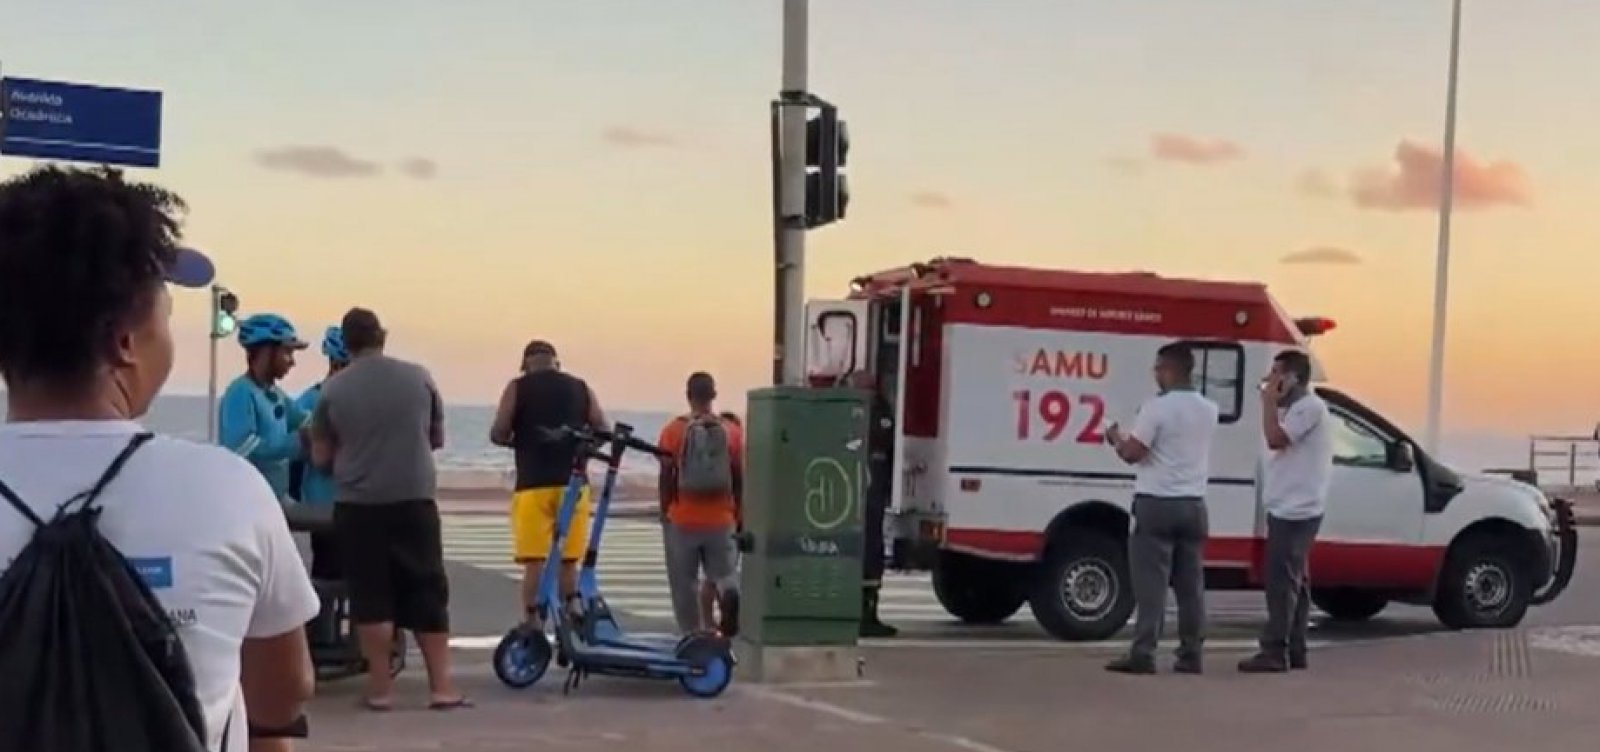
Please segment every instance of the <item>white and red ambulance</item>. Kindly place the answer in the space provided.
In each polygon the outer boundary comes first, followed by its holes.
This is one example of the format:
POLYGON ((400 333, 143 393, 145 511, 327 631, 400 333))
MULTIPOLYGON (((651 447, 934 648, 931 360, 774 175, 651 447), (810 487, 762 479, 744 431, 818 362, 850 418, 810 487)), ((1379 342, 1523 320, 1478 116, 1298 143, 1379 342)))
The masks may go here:
MULTIPOLYGON (((954 617, 973 623, 1004 621, 1027 604, 1044 629, 1061 639, 1102 639, 1122 629, 1134 606, 1125 557, 1133 474, 1103 441, 1103 429, 1115 421, 1130 426, 1137 407, 1154 393, 1152 366, 1159 345, 1185 341, 1196 351, 1198 388, 1221 408, 1207 499, 1211 534, 1205 555, 1209 588, 1246 589, 1261 587, 1265 528, 1258 484, 1265 452, 1256 390, 1279 350, 1301 347, 1334 325, 1325 319, 1291 319, 1261 284, 1173 279, 1146 273, 1093 273, 985 265, 965 259, 938 259, 857 278, 846 299, 808 303, 807 371, 813 384, 834 383, 853 372, 871 372, 896 416, 891 534, 893 567, 931 570, 937 598, 954 617)), ((1372 618, 1391 601, 1428 604, 1449 627, 1503 627, 1518 624, 1530 605, 1551 601, 1570 581, 1577 541, 1569 505, 1517 480, 1456 472, 1429 456, 1398 426, 1326 382, 1317 364, 1313 386, 1328 404, 1335 423, 1335 466, 1327 513, 1311 556, 1314 603, 1334 619, 1372 618)))

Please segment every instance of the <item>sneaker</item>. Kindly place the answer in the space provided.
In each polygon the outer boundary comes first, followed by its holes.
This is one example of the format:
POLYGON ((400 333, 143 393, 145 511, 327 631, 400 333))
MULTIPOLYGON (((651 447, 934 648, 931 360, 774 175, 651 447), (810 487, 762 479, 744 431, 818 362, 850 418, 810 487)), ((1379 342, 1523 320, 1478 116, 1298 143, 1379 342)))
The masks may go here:
POLYGON ((859 636, 863 638, 891 638, 898 635, 899 630, 876 619, 862 621, 860 628, 859 636))
POLYGON ((1131 656, 1125 656, 1108 663, 1105 667, 1106 671, 1116 673, 1138 675, 1150 675, 1156 673, 1156 667, 1153 658, 1138 658, 1131 656))
POLYGON ((1198 675, 1203 674, 1203 662, 1199 657, 1189 656, 1182 656, 1177 659, 1173 668, 1174 672, 1181 674, 1198 675))
POLYGON ((1281 658, 1268 655, 1264 653, 1258 653, 1251 657, 1243 660, 1238 665, 1238 670, 1243 673, 1282 673, 1289 670, 1288 664, 1281 658))

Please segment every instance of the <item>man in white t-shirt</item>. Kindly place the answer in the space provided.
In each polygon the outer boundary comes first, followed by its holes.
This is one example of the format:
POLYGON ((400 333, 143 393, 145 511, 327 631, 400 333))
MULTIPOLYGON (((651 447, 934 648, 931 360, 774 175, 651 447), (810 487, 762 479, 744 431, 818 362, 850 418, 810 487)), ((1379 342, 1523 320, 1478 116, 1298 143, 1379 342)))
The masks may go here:
POLYGON ((1263 433, 1270 454, 1266 461, 1262 497, 1267 519, 1266 568, 1265 592, 1269 616, 1260 638, 1260 652, 1238 664, 1240 670, 1249 673, 1268 673, 1307 668, 1307 638, 1310 604, 1307 570, 1309 554, 1323 517, 1332 471, 1332 425, 1326 404, 1308 388, 1312 366, 1306 353, 1290 350, 1278 354, 1261 392, 1263 433))
MULTIPOLYGON (((167 283, 203 288, 212 278, 212 264, 197 252, 176 247, 178 199, 154 187, 124 182, 119 173, 44 167, 0 184, 0 365, 7 387, 7 423, 0 427, 0 479, 35 513, 48 519, 58 504, 91 486, 142 428, 133 421, 145 414, 170 373, 174 357, 167 283)), ((173 621, 190 659, 212 750, 285 750, 304 724, 303 705, 313 691, 313 675, 303 626, 320 608, 277 501, 261 475, 244 460, 221 448, 158 436, 136 451, 100 496, 99 532, 140 572, 173 621)), ((34 525, 9 504, 0 504, 0 561, 8 565, 33 536, 34 525)))
POLYGON ((1129 549, 1130 570, 1137 607, 1134 635, 1128 654, 1106 665, 1108 671, 1136 674, 1155 673, 1154 653, 1163 631, 1168 583, 1176 594, 1180 643, 1175 670, 1181 673, 1201 674, 1205 620, 1203 551, 1208 535, 1208 518, 1204 500, 1209 478, 1211 442, 1218 423, 1218 406, 1193 388, 1194 355, 1188 346, 1176 342, 1159 348, 1153 374, 1161 393, 1143 404, 1129 433, 1113 425, 1106 434, 1120 459, 1135 466, 1133 510, 1134 526, 1129 549))

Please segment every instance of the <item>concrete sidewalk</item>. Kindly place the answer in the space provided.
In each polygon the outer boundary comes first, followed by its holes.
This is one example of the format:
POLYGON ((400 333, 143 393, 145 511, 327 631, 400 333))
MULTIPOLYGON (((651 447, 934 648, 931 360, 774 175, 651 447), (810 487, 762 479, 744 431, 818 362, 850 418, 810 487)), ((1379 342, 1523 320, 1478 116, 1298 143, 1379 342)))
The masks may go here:
MULTIPOLYGON (((1600 658, 1531 648, 1527 632, 1455 633, 1317 650, 1312 672, 1267 676, 1241 676, 1232 667, 1241 654, 1212 653, 1207 676, 1125 677, 1105 674, 1100 667, 1108 652, 867 650, 867 682, 788 688, 736 684, 722 700, 691 700, 672 684, 596 678, 564 698, 555 672, 539 687, 521 692, 502 689, 480 660, 460 666, 459 675, 480 706, 451 714, 408 709, 380 715, 355 710, 359 682, 329 688, 314 707, 314 739, 301 748, 313 750, 448 750, 459 752, 518 749, 769 752, 869 751, 1055 752, 1063 748, 1166 749, 1225 752, 1288 745, 1301 752, 1546 749, 1590 748, 1600 732, 1600 719, 1591 709, 1592 688, 1600 679, 1600 658)), ((420 708, 426 695, 418 670, 406 680, 402 702, 420 708)))

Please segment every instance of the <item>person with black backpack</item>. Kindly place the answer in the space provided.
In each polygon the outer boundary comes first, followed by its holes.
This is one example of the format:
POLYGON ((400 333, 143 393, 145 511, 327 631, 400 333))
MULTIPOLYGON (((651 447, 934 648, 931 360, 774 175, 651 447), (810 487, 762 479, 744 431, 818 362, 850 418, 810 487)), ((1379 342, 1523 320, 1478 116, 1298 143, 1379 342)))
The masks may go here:
POLYGON ((6 382, 7 416, 0 432, 0 636, 0 749, 34 752, 267 752, 308 731, 302 707, 314 688, 304 625, 320 608, 273 490, 251 464, 226 449, 150 434, 135 421, 145 414, 171 372, 174 356, 169 285, 205 287, 214 271, 206 257, 178 246, 181 199, 155 186, 126 182, 118 171, 42 167, 0 184, 0 373, 6 382))

